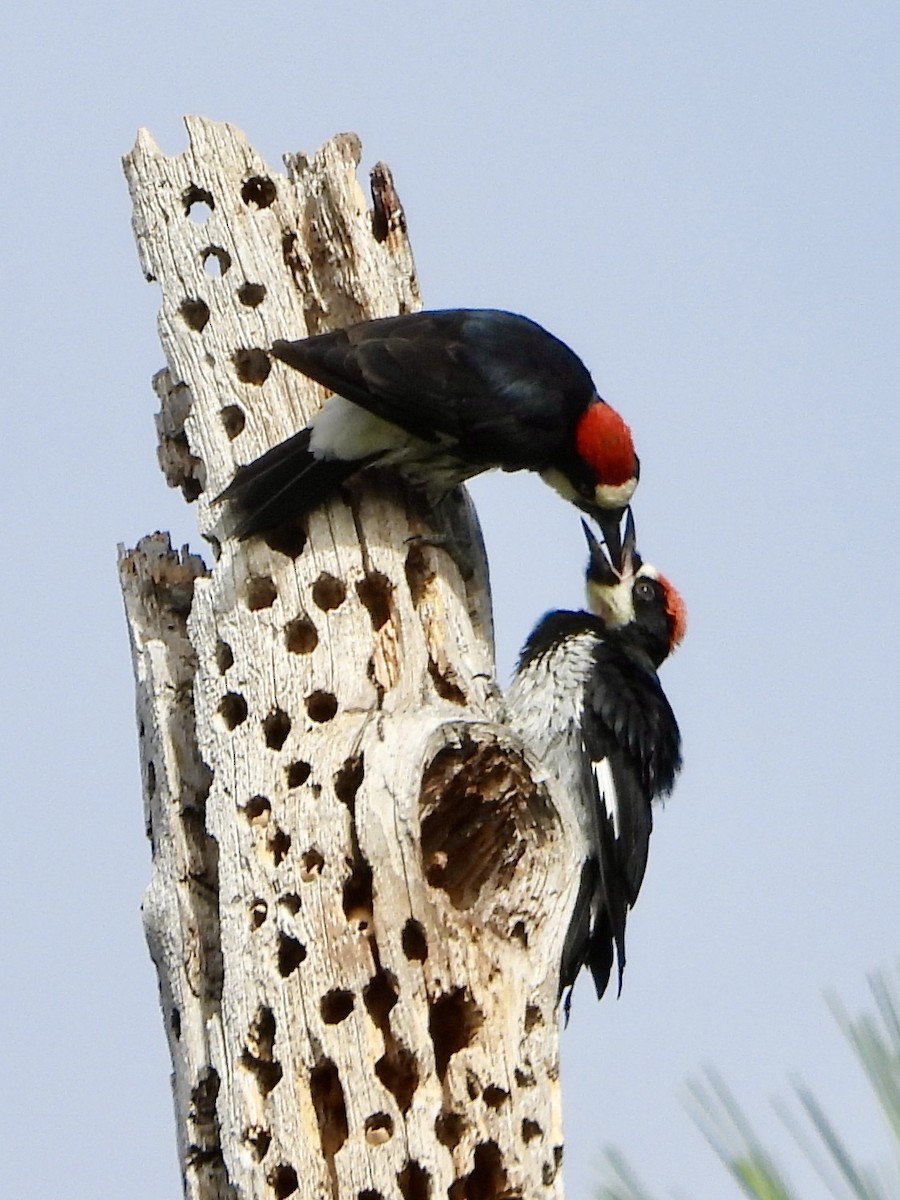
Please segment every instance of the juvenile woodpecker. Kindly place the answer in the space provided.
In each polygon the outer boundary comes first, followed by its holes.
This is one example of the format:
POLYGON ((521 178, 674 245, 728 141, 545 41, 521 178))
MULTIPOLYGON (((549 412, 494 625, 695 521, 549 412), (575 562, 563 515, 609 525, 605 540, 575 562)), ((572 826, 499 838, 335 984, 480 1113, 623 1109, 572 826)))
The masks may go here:
POLYGON ((590 551, 586 583, 589 612, 554 611, 543 617, 526 642, 506 701, 512 725, 574 800, 589 852, 583 865, 579 895, 565 943, 559 989, 571 988, 582 965, 590 969, 599 999, 606 990, 615 955, 620 993, 625 962, 625 928, 627 912, 635 903, 645 873, 652 822, 652 802, 670 792, 681 764, 680 735, 676 719, 659 683, 657 668, 680 642, 686 629, 685 605, 672 585, 653 567, 643 564, 635 549, 633 521, 629 510, 623 547, 617 570, 583 521, 590 551))
POLYGON ((617 412, 601 399, 583 362, 562 342, 528 318, 487 308, 421 312, 369 321, 297 341, 275 341, 270 354, 334 392, 307 427, 239 470, 220 497, 235 506, 235 532, 242 537, 265 531, 320 504, 348 477, 369 466, 394 467, 433 498, 490 468, 536 471, 567 500, 595 517, 615 554, 620 544, 619 523, 638 481, 639 467, 629 428, 617 412))

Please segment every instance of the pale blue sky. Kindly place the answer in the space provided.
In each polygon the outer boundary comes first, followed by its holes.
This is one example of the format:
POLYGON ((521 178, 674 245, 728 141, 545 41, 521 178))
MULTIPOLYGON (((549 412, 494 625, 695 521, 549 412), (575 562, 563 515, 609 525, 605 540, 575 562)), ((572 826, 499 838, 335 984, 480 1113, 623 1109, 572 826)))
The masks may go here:
MULTIPOLYGON (((145 124, 170 154, 184 148, 184 111, 236 123, 276 169, 283 151, 311 150, 332 133, 353 128, 363 137, 365 165, 387 159, 405 205, 427 306, 502 306, 531 315, 575 347, 634 430, 644 469, 636 510, 642 549, 685 593, 691 620, 687 642, 662 674, 685 733, 685 776, 656 822, 647 880, 631 924, 623 998, 598 1005, 582 984, 564 1040, 568 1195, 588 1196, 595 1153, 606 1142, 624 1149, 660 1196, 667 1184, 695 1200, 717 1200, 734 1193, 682 1109, 683 1080, 714 1062, 780 1147, 790 1147, 766 1101, 797 1072, 822 1096, 862 1157, 875 1158, 887 1143, 819 993, 832 985, 853 1009, 866 1001, 865 972, 898 961, 900 824, 897 784, 898 145, 900 9, 895 2, 469 3, 69 4, 38 2, 4 9, 3 295, 5 558, 3 908, 3 1169, 9 1196, 164 1199, 179 1195, 165 1045, 138 910, 150 863, 142 820, 128 644, 115 573, 115 546, 159 527, 197 545, 192 516, 156 470, 151 375, 163 362, 154 329, 158 295, 139 273, 120 158, 145 124)), ((580 605, 584 549, 577 517, 536 481, 502 476, 475 484, 492 567, 501 674, 507 677, 524 634, 548 607, 580 605)))

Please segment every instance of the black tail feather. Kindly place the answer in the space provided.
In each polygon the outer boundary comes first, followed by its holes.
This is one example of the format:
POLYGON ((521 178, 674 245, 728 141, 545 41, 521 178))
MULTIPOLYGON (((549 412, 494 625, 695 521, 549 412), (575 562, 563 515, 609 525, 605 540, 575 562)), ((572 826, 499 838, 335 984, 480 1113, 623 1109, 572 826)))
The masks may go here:
POLYGON ((230 502, 234 515, 233 534, 243 539, 275 528, 309 511, 332 495, 342 482, 365 463, 320 459, 309 451, 310 430, 306 428, 274 447, 254 461, 238 469, 232 481, 215 500, 230 502))
POLYGON ((602 999, 607 989, 615 961, 618 979, 617 995, 621 995, 625 961, 625 928, 628 904, 623 895, 609 894, 609 889, 605 887, 600 864, 596 858, 589 858, 583 866, 578 894, 563 949, 560 971, 560 995, 569 989, 563 1006, 567 1021, 571 1004, 571 992, 579 972, 584 966, 590 971, 598 999, 602 999))
MULTIPOLYGON (((586 954, 586 963, 592 975, 598 999, 602 999, 608 985, 613 963, 613 935, 608 912, 604 910, 598 917, 591 932, 586 954)), ((616 939, 616 947, 618 959, 618 994, 621 994, 622 976, 624 965, 624 943, 620 943, 616 939)))
POLYGON ((586 959, 590 936, 594 892, 598 884, 597 859, 590 858, 583 864, 578 893, 563 948, 560 969, 560 995, 567 988, 572 988, 578 974, 586 959))

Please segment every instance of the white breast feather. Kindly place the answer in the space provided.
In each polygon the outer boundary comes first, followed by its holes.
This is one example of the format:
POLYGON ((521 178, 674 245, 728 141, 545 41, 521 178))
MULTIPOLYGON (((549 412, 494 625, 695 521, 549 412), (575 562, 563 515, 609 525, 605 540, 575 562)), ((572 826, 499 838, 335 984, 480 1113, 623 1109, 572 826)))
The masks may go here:
POLYGON ((516 676, 507 694, 507 702, 512 724, 542 758, 550 746, 565 738, 580 734, 580 725, 584 702, 585 685, 593 666, 593 649, 597 640, 593 634, 585 633, 565 640, 531 661, 525 669, 516 676))

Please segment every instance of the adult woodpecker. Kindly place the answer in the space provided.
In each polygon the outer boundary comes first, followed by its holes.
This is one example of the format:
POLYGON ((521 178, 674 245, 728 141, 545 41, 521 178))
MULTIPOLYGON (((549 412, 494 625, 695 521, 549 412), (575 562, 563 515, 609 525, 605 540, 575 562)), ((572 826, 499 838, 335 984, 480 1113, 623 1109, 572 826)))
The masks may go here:
POLYGON ((394 467, 433 499, 469 478, 491 468, 536 471, 565 498, 595 518, 616 555, 620 546, 619 523, 637 484, 639 467, 629 428, 617 412, 601 399, 583 362, 565 344, 528 318, 488 308, 421 312, 369 321, 297 341, 275 341, 270 354, 335 393, 304 429, 239 470, 219 498, 231 501, 236 511, 235 532, 242 537, 263 532, 320 504, 347 478, 369 466, 394 467))
POLYGON ((586 583, 589 612, 553 611, 543 618, 526 641, 507 700, 510 723, 572 796, 589 851, 583 865, 579 895, 565 943, 560 978, 560 992, 572 986, 582 965, 591 970, 598 998, 605 992, 615 955, 620 993, 625 960, 625 916, 636 900, 645 873, 652 822, 652 802, 670 792, 681 764, 680 735, 676 719, 659 683, 657 668, 681 641, 687 624, 684 604, 673 586, 653 567, 643 564, 635 548, 633 521, 629 512, 619 568, 615 569, 584 521, 590 552, 586 583))

